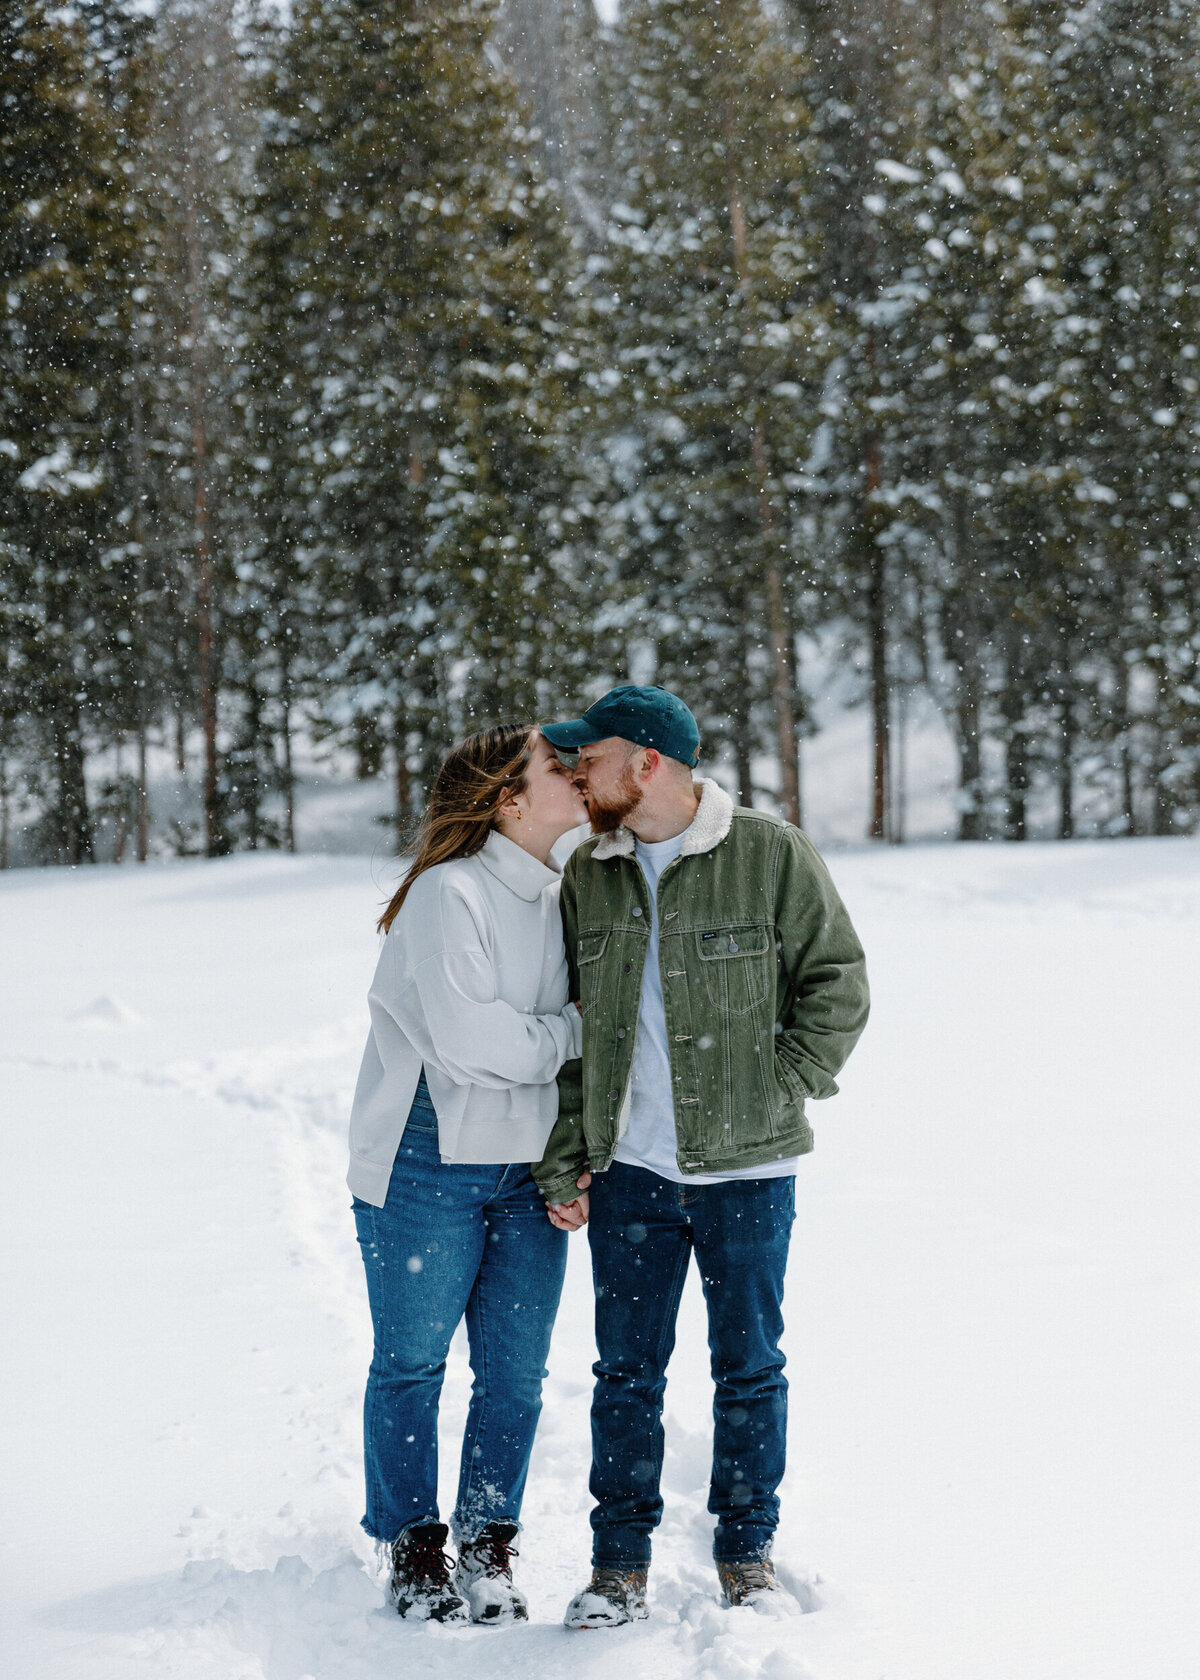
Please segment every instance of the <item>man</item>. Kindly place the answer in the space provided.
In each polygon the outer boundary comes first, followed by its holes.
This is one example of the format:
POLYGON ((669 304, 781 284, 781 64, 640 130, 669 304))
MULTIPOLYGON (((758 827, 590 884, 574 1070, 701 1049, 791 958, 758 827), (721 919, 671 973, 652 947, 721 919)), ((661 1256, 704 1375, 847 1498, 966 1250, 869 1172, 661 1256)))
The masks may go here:
POLYGON ((652 1532, 660 1520, 665 1373, 690 1252, 695 1252, 706 1297, 715 1398, 710 1510, 716 1518, 714 1556, 725 1601, 740 1606, 776 1589, 770 1557, 785 1459, 786 1404, 781 1307, 797 1158, 812 1147, 804 1100, 827 1097, 867 1018, 868 996, 861 948, 824 865, 800 830, 772 816, 737 807, 713 780, 692 781, 700 737, 690 709, 663 688, 626 685, 611 692, 577 719, 542 729, 560 754, 579 753, 576 771, 596 834, 567 863, 561 898, 572 990, 585 1016, 583 1060, 567 1063, 560 1078, 560 1115, 536 1175, 554 1222, 570 1229, 588 1223, 595 1285, 598 1358, 592 1413, 593 1574, 565 1614, 568 1628, 609 1627, 644 1617, 652 1532))

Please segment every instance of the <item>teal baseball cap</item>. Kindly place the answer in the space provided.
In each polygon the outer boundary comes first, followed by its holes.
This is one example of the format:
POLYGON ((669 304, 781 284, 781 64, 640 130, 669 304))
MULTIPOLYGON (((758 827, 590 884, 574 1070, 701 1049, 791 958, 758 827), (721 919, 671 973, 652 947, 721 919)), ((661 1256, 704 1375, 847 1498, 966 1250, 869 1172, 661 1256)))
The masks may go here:
POLYGON ((610 691, 575 720, 541 726, 541 732, 557 751, 576 754, 582 747, 610 737, 619 737, 692 767, 698 763, 700 738, 697 722, 684 702, 661 686, 621 685, 610 691))

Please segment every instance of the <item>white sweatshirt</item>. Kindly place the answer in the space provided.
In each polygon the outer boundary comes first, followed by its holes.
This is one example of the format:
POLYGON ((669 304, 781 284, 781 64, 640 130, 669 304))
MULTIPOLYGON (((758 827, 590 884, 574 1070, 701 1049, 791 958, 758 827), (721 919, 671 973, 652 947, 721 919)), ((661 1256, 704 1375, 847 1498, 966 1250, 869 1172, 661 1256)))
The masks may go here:
POLYGON ((386 1200, 391 1172, 423 1065, 438 1120, 440 1154, 446 1162, 533 1162, 540 1158, 557 1115, 557 1074, 563 1062, 582 1054, 581 1015, 568 998, 567 969, 559 909, 560 871, 539 861, 494 830, 479 854, 434 866, 417 877, 386 937, 369 995, 371 1023, 351 1113, 349 1187, 356 1197, 381 1207, 386 1200))

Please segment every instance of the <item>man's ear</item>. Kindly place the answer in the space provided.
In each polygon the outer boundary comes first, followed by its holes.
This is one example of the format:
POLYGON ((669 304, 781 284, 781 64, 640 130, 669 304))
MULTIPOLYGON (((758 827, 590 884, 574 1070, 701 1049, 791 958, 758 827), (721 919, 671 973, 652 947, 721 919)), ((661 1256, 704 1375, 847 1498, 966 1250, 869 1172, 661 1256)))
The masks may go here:
POLYGON ((654 749, 643 749, 645 756, 642 766, 638 773, 638 779, 648 781, 657 771, 662 762, 660 753, 654 749))

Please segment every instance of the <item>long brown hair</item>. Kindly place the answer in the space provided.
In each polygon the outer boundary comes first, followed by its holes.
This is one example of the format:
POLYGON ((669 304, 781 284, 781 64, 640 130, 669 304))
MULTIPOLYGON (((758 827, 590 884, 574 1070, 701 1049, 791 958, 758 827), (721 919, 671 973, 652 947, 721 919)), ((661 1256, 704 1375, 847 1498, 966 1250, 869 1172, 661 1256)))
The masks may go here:
POLYGON ((524 791, 537 728, 530 724, 503 724, 468 736, 449 751, 436 774, 422 818, 412 842, 401 855, 412 859, 411 866, 377 923, 380 932, 388 932, 414 881, 424 871, 449 859, 470 857, 482 850, 501 805, 515 794, 524 791))

